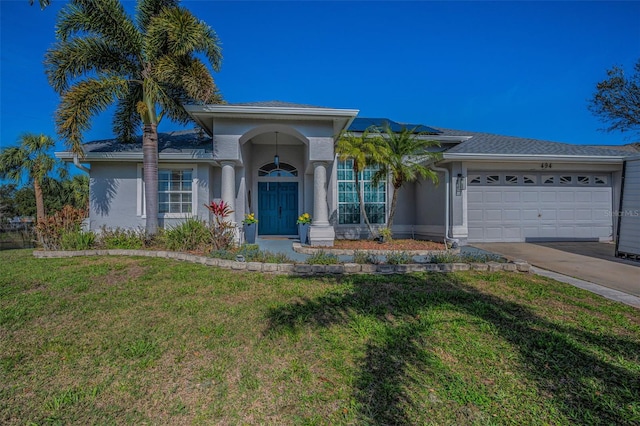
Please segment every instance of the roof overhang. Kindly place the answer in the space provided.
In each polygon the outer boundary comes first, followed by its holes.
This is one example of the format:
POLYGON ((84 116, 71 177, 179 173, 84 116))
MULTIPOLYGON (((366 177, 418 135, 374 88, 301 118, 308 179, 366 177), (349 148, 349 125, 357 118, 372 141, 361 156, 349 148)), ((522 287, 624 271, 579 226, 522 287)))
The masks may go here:
MULTIPOLYGON (((55 157, 63 161, 86 163, 108 161, 139 162, 143 162, 143 152, 102 152, 98 153, 88 152, 82 157, 78 157, 78 155, 69 151, 55 152, 55 157)), ((186 162, 214 162, 213 154, 197 150, 191 152, 169 153, 159 153, 158 160, 164 162, 186 162)))
POLYGON ((222 105, 215 104, 211 105, 184 105, 185 109, 198 125, 202 127, 209 136, 213 136, 213 118, 239 118, 285 120, 323 120, 332 121, 334 129, 337 134, 348 128, 360 110, 350 109, 316 108, 310 107, 285 107, 233 105, 222 105))
POLYGON ((595 156, 573 155, 554 155, 532 154, 497 154, 475 153, 450 153, 444 152, 441 163, 457 161, 505 162, 529 162, 534 161, 576 163, 607 164, 622 164, 627 157, 625 156, 595 156))

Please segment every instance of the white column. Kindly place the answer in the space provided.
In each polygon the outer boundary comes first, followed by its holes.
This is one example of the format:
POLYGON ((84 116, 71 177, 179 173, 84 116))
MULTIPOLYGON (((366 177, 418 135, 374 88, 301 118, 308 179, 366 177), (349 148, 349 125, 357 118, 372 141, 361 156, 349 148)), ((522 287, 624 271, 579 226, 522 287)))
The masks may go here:
POLYGON ((222 165, 221 188, 221 197, 224 202, 229 205, 230 208, 235 211, 235 163, 232 161, 224 161, 220 164, 222 165))
POLYGON ((326 182, 327 180, 325 162, 314 162, 314 204, 313 225, 325 226, 329 224, 327 197, 326 182))
POLYGON ((329 223, 329 218, 327 198, 327 174, 325 162, 314 162, 314 199, 313 220, 309 232, 310 244, 314 246, 333 246, 335 235, 334 227, 329 223))

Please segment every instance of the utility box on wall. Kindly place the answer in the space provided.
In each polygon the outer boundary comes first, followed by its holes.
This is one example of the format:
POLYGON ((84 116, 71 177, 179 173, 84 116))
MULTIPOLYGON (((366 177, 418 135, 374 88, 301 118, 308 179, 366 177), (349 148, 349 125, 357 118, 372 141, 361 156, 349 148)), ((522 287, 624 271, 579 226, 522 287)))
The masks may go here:
POLYGON ((616 257, 628 257, 640 259, 640 156, 628 158, 624 163, 623 176, 622 191, 619 210, 615 213, 618 217, 618 226, 616 242, 616 257))

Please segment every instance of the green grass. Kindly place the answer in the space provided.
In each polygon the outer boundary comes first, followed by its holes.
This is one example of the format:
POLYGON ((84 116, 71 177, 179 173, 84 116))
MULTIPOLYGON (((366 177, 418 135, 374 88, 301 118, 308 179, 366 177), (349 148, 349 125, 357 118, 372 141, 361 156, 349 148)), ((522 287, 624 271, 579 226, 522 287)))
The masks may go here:
POLYGON ((34 259, 28 249, 0 253, 0 424, 415 424, 640 424, 640 311, 545 278, 514 273, 476 273, 298 278, 237 272, 157 258, 113 257, 34 259))

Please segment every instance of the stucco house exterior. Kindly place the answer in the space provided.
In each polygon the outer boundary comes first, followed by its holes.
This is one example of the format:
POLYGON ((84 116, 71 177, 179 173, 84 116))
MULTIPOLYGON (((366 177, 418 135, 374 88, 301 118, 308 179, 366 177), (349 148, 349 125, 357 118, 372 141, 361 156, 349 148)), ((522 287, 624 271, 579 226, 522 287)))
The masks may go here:
MULTIPOLYGON (((447 239, 459 243, 552 240, 613 240, 617 218, 612 213, 619 202, 623 161, 627 153, 618 150, 408 124, 400 124, 388 119, 358 117, 358 110, 316 107, 274 101, 270 102, 218 105, 190 105, 185 107, 200 129, 159 134, 159 174, 160 226, 173 226, 189 215, 211 220, 205 205, 214 200, 224 200, 235 210, 231 220, 239 224, 246 213, 255 213, 258 220, 258 235, 291 236, 296 234, 296 218, 307 211, 313 218, 310 234, 310 244, 330 246, 336 238, 366 238, 367 230, 360 215, 354 177, 349 163, 338 161, 334 149, 336 138, 342 131, 362 132, 371 125, 389 125, 393 129, 417 127, 429 140, 439 140, 443 158, 431 167, 439 173, 439 182, 424 181, 408 184, 400 190, 393 230, 394 236, 439 240, 447 239)), ((70 152, 57 152, 58 157, 86 169, 90 175, 90 229, 97 230, 102 227, 143 228, 145 223, 144 192, 141 142, 121 145, 112 139, 84 144, 85 158, 78 158, 70 152)), ((365 205, 371 220, 379 226, 386 224, 393 187, 387 182, 374 187, 370 183, 371 171, 363 171, 361 180, 365 193, 365 205)))

